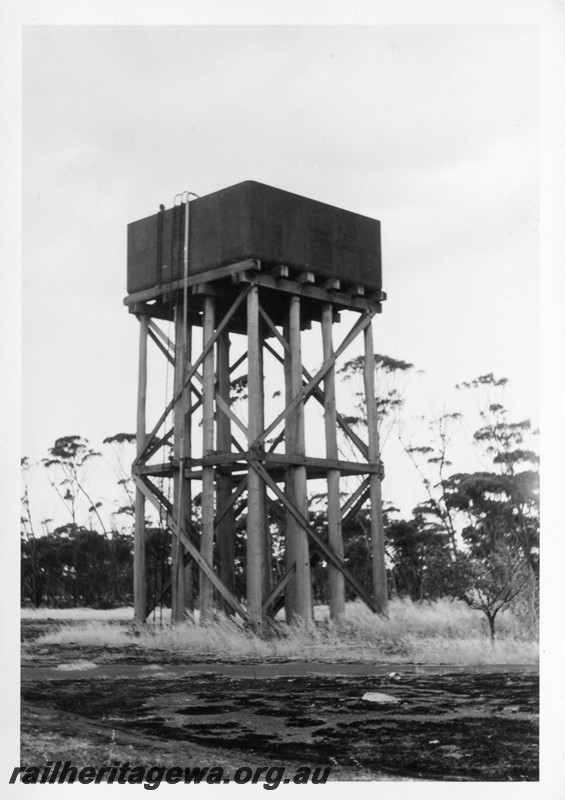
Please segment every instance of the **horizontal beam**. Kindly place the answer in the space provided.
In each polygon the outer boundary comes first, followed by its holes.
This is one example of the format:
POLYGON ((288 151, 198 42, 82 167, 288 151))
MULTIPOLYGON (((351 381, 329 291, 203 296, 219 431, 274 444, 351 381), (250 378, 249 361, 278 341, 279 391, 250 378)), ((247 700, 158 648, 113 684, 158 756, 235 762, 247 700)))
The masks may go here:
POLYGON ((172 477, 178 468, 171 462, 163 464, 140 464, 136 465, 131 469, 134 475, 142 476, 165 477, 172 477))
POLYGON ((234 281, 241 283, 250 283, 277 291, 300 296, 321 302, 330 303, 337 307, 361 311, 371 310, 379 314, 382 309, 380 299, 374 300, 368 297, 353 296, 341 291, 327 290, 322 287, 298 282, 261 273, 241 271, 234 275, 234 281))
MULTIPOLYGON (((221 467, 235 470, 245 468, 248 463, 254 460, 259 460, 268 469, 273 467, 285 469, 290 467, 303 466, 307 468, 325 471, 337 470, 352 475, 381 474, 381 464, 361 463, 293 454, 273 453, 262 453, 258 455, 257 451, 250 450, 242 453, 213 453, 200 458, 189 459, 191 467, 221 467)), ((139 474, 148 474, 138 467, 137 470, 139 474)), ((153 469, 149 465, 147 469, 153 469)))
POLYGON ((153 303, 135 302, 129 306, 129 313, 137 316, 142 315, 146 316, 151 319, 155 318, 165 321, 173 321, 174 313, 173 307, 170 304, 161 302, 153 303))
POLYGON ((124 299, 124 305, 131 306, 138 302, 152 300, 166 294, 177 293, 186 287, 190 287, 207 282, 236 275, 240 272, 251 269, 258 270, 262 267, 259 260, 255 259, 247 259, 242 261, 237 262, 212 269, 189 276, 185 280, 184 278, 127 295, 124 299))
MULTIPOLYGON (((268 473, 276 483, 284 483, 287 477, 288 465, 271 465, 268 466, 268 473)), ((327 479, 329 469, 316 466, 306 466, 307 476, 308 481, 327 479)), ((232 467, 226 466, 218 467, 218 470, 222 470, 229 471, 235 479, 244 478, 248 473, 247 464, 237 464, 232 467)), ((202 469, 186 468, 184 475, 187 480, 197 481, 201 481, 202 477, 202 469)), ((360 476, 364 474, 360 466, 349 471, 345 477, 358 475, 360 476)))
POLYGON ((352 462, 335 459, 295 455, 265 453, 261 460, 267 467, 272 466, 286 466, 290 467, 301 466, 324 469, 329 471, 334 470, 350 474, 380 474, 381 470, 380 465, 352 462))

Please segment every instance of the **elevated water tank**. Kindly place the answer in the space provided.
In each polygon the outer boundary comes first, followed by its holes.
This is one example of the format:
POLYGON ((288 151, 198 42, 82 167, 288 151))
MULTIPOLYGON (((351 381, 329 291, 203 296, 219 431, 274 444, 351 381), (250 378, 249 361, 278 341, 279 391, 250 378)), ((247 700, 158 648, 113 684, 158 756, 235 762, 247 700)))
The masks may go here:
MULTIPOLYGON (((193 275, 250 258, 258 259, 267 266, 285 265, 295 272, 308 271, 321 278, 337 278, 345 285, 356 284, 376 292, 382 289, 380 221, 252 181, 246 181, 190 201, 189 274, 193 275)), ((127 289, 129 294, 163 285, 183 277, 184 205, 178 205, 128 225, 128 256, 127 289)))

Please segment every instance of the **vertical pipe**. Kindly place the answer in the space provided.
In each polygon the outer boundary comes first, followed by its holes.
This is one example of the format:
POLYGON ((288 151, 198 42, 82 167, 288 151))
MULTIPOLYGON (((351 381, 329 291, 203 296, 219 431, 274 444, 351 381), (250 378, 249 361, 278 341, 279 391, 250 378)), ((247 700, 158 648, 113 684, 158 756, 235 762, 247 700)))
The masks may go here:
MULTIPOLYGON (((370 513, 370 523, 372 559, 373 593, 378 613, 386 616, 388 609, 388 601, 385 556, 384 530, 382 508, 381 480, 379 475, 371 474, 369 479, 370 513)), ((364 383, 366 403, 368 434, 368 459, 371 464, 377 464, 380 459, 380 451, 377 410, 375 388, 375 366, 372 323, 365 328, 364 335, 365 354, 364 367, 364 383)))
MULTIPOLYGON (((297 527, 293 518, 287 510, 285 517, 284 535, 285 539, 285 566, 287 570, 295 568, 296 558, 296 547, 297 527)), ((288 624, 298 616, 296 597, 296 580, 294 576, 288 584, 285 591, 285 617, 288 624)), ((292 356, 290 352, 285 350, 284 357, 285 400, 287 407, 292 400, 292 356)), ((287 417, 285 421, 285 454, 290 456, 295 450, 295 426, 293 417, 287 417)), ((293 469, 289 466, 286 470, 285 481, 285 495, 291 503, 295 504, 293 469)), ((290 342, 290 323, 288 318, 284 323, 283 330, 284 338, 290 342)))
MULTIPOLYGON (((183 331, 184 352, 183 377, 183 386, 186 373, 186 364, 191 361, 192 345, 192 328, 188 320, 188 286, 187 282, 190 257, 189 249, 190 231, 190 192, 186 192, 185 221, 183 255, 183 331)), ((179 588, 179 606, 184 616, 184 610, 193 611, 193 565, 192 560, 184 569, 184 550, 178 542, 179 554, 182 559, 182 566, 179 561, 177 573, 177 584, 179 588)), ((192 397, 190 388, 187 388, 185 401, 183 405, 185 414, 182 430, 182 448, 181 459, 192 456, 192 424, 191 407, 192 397)), ((186 479, 181 471, 181 495, 185 497, 182 506, 185 516, 185 530, 189 537, 191 533, 192 501, 192 488, 191 481, 186 479)))
MULTIPOLYGON (((190 537, 191 496, 191 486, 184 476, 184 459, 191 454, 191 429, 189 409, 190 397, 190 388, 185 388, 174 407, 174 458, 177 469, 174 479, 174 516, 181 532, 190 537)), ((189 591, 186 571, 184 567, 184 549, 179 538, 173 535, 172 546, 171 587, 171 614, 173 622, 181 621, 190 602, 189 591)), ((190 358, 191 332, 188 328, 186 312, 179 304, 175 307, 175 368, 174 391, 176 396, 183 388, 187 362, 190 358)))
MULTIPOLYGON (((204 466, 202 472, 202 528, 200 553, 209 565, 213 567, 214 533, 214 466, 204 466)), ((202 388, 203 406, 202 430, 203 456, 211 454, 214 449, 214 385, 215 381, 214 368, 214 348, 212 347, 206 355, 203 362, 203 384, 202 388)), ((213 585, 200 569, 200 618, 203 623, 211 620, 213 611, 213 585)), ((203 348, 205 348, 213 336, 215 324, 215 298, 207 294, 204 298, 203 331, 203 348)))
MULTIPOLYGON (((134 617, 137 622, 145 622, 147 610, 145 562, 145 496, 136 488, 135 503, 134 558, 134 617)), ((140 314, 139 357, 138 376, 137 422, 136 437, 137 454, 139 455, 144 447, 146 435, 146 401, 147 379, 147 344, 149 324, 149 316, 140 314)))
POLYGON ((247 299, 248 371, 248 437, 250 466, 248 474, 247 554, 247 608, 252 624, 256 630, 260 631, 263 623, 263 613, 262 609, 265 566, 264 544, 265 540, 265 498, 263 482, 252 467, 252 462, 259 454, 250 452, 254 441, 264 430, 264 410, 262 360, 262 349, 259 313, 259 291, 257 286, 252 286, 247 299))
MULTIPOLYGON (((183 457, 190 459, 192 455, 192 394, 188 386, 187 391, 183 432, 184 438, 184 448, 183 457)), ((186 611, 192 612, 194 604, 193 593, 193 575, 194 563, 192 559, 182 572, 184 586, 183 591, 184 607, 186 611)), ((192 483, 190 479, 184 477, 183 489, 186 532, 190 539, 192 532, 192 483)), ((190 362, 192 355, 192 326, 185 317, 185 354, 186 362, 190 362)), ((183 550, 183 565, 185 555, 183 550)))
MULTIPOLYGON (((309 551, 307 534, 288 513, 286 527, 287 567, 295 566, 294 578, 289 582, 285 604, 287 615, 287 621, 291 622, 297 617, 307 624, 312 622, 312 600, 309 551)), ((292 296, 290 302, 287 336, 290 351, 285 360, 286 397, 287 403, 302 390, 302 369, 300 323, 300 298, 292 296)), ((287 453, 296 457, 299 462, 305 457, 304 413, 303 403, 299 403, 294 412, 286 418, 285 428, 286 448, 287 453)), ((308 518, 307 477, 306 466, 298 463, 290 468, 288 480, 291 500, 304 517, 308 518)))
MULTIPOLYGON (((343 544, 340 505, 340 470, 329 468, 327 476, 327 486, 328 498, 327 502, 328 540, 329 545, 342 560, 344 551, 343 544)), ((327 373, 324 380, 324 412, 326 451, 326 459, 338 460, 335 367, 332 367, 327 373)), ((345 593, 344 576, 331 562, 328 566, 329 576, 329 597, 330 619, 340 622, 345 618, 345 593)), ((324 362, 331 358, 334 354, 332 337, 333 309, 331 302, 322 306, 322 338, 324 362)))
MULTIPOLYGON (((235 592, 235 520, 232 507, 217 525, 216 535, 220 567, 220 577, 225 586, 233 593, 235 592)), ((230 403, 230 382, 229 359, 230 342, 229 331, 226 330, 219 338, 217 342, 217 388, 218 394, 226 403, 230 403)), ((221 409, 217 408, 217 422, 216 427, 217 451, 221 453, 231 453, 231 420, 221 409)), ((216 478, 216 494, 217 500, 216 507, 218 511, 226 507, 230 499, 233 488, 233 479, 230 471, 223 472, 218 468, 216 478)), ((225 614, 233 614, 231 607, 222 597, 220 602, 225 614)))

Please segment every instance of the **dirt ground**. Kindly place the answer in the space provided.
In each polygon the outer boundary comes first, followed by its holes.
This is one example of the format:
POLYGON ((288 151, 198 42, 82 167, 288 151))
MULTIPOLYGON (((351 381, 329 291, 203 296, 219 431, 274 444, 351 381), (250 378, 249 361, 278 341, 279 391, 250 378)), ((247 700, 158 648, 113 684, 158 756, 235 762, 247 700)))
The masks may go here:
POLYGON ((111 764, 115 759, 141 765, 220 766, 232 770, 240 766, 332 767, 331 780, 366 780, 538 781, 538 676, 531 667, 452 668, 361 664, 264 663, 256 664, 193 663, 179 657, 173 661, 164 652, 150 659, 137 648, 80 648, 74 645, 41 647, 33 644, 38 627, 44 631, 45 622, 22 629, 27 645, 22 662, 22 764, 40 766, 50 760, 72 760, 74 764, 111 764), (370 700, 364 694, 388 696, 370 700))

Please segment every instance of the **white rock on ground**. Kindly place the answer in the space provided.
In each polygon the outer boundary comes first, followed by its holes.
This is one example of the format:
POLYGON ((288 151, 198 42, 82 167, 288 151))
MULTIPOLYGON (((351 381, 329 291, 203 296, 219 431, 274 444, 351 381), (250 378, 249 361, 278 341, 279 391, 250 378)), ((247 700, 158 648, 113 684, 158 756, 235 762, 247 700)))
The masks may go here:
POLYGON ((381 703, 381 704, 388 703, 398 703, 399 699, 391 695, 374 692, 366 692, 362 697, 362 699, 370 702, 381 703))

